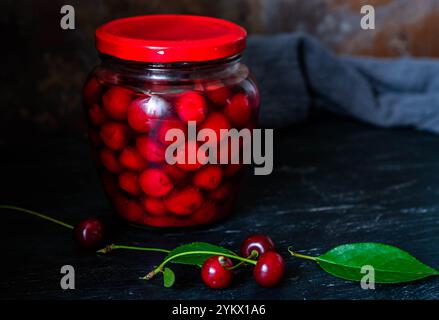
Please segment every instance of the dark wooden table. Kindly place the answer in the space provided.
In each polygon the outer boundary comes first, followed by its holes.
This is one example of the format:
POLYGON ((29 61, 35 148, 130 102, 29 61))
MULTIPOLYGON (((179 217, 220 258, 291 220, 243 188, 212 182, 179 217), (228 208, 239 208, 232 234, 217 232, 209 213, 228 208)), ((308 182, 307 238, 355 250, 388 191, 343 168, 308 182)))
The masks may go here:
MULTIPOLYGON (((234 215, 223 223, 201 230, 162 233, 124 227, 113 237, 115 242, 170 248, 185 242, 204 241, 223 245, 237 251, 242 238, 251 233, 260 232, 270 234, 287 260, 287 275, 279 288, 262 289, 252 280, 250 269, 240 272, 230 289, 219 291, 207 289, 200 280, 198 270, 185 266, 173 267, 178 280, 172 289, 162 288, 161 278, 146 282, 137 279, 160 262, 161 255, 118 251, 104 256, 83 253, 73 248, 69 230, 22 214, 1 210, 2 273, 0 277, 0 298, 53 299, 330 299, 439 299, 439 278, 432 278, 405 285, 378 285, 375 290, 362 290, 359 284, 338 279, 326 274, 315 264, 288 256, 287 247, 291 245, 298 250, 315 256, 339 244, 361 241, 377 241, 396 245, 409 251, 429 265, 439 268, 439 136, 407 130, 383 130, 343 119, 333 118, 310 122, 288 130, 275 132, 275 169, 271 176, 248 176, 234 215), (60 267, 67 264, 74 265, 76 272, 76 289, 64 291, 60 288, 60 267)), ((86 140, 70 137, 40 138, 34 135, 25 140, 1 145, 0 188, 0 202, 18 205, 46 213, 73 223, 84 217, 112 213, 99 185, 86 140)))

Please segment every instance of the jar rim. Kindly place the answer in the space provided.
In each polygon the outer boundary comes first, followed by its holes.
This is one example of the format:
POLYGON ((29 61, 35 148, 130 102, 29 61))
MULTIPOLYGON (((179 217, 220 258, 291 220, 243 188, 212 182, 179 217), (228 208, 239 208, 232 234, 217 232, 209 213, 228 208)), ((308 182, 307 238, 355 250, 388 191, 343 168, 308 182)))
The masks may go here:
POLYGON ((123 60, 154 63, 199 62, 218 60, 239 54, 244 50, 247 33, 243 28, 234 23, 221 19, 211 17, 190 15, 165 14, 163 15, 154 15, 138 16, 113 20, 103 25, 96 30, 96 48, 100 53, 109 55, 123 60))

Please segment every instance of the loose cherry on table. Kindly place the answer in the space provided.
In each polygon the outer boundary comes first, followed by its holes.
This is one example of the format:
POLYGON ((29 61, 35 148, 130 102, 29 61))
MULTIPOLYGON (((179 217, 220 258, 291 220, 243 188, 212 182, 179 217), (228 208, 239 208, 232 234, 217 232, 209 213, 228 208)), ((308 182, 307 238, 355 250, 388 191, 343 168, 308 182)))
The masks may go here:
POLYGON ((233 279, 233 270, 229 269, 233 267, 232 261, 229 258, 222 256, 212 256, 206 260, 203 264, 201 271, 201 276, 204 283, 209 287, 215 289, 223 289, 229 287, 233 279))
POLYGON ((106 230, 104 233, 104 225, 101 219, 95 218, 89 218, 82 220, 75 226, 41 213, 19 207, 10 205, 0 205, 0 209, 5 209, 22 212, 42 219, 53 223, 73 231, 73 238, 78 246, 84 249, 96 249, 102 244, 106 230))
POLYGON ((104 235, 104 229, 102 221, 96 218, 89 218, 79 222, 73 229, 73 233, 75 242, 81 247, 85 249, 95 249, 99 247, 102 243, 104 235))
POLYGON ((244 257, 248 257, 252 255, 253 251, 256 251, 258 257, 262 256, 264 253, 275 250, 275 246, 273 241, 269 236, 262 234, 255 234, 247 237, 243 242, 241 246, 241 255, 244 257))
POLYGON ((253 270, 253 276, 256 282, 260 285, 264 287, 272 287, 278 284, 282 278, 284 273, 285 267, 284 261, 282 257, 278 253, 273 251, 269 251, 261 255, 256 264, 253 270))

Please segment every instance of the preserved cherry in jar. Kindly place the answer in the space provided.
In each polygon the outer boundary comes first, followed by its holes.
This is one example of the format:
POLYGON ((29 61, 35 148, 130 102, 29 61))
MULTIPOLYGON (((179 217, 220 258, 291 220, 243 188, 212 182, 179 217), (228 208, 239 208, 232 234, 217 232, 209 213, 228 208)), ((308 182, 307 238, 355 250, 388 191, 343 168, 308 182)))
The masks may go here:
POLYGON ((188 157, 190 152, 196 153, 202 143, 188 139, 188 123, 196 125, 196 130, 209 129, 218 134, 221 129, 252 129, 256 127, 259 107, 259 93, 247 67, 241 61, 241 54, 245 47, 246 31, 240 27, 228 21, 208 17, 181 15, 151 15, 114 20, 98 28, 96 32, 96 46, 101 58, 101 63, 88 77, 83 90, 83 99, 89 126, 88 131, 103 187, 117 214, 123 219, 132 224, 156 227, 186 227, 212 223, 228 215, 232 209, 244 168, 243 164, 217 163, 205 163, 201 161, 169 163, 166 157, 167 148, 179 142, 166 137, 170 129, 177 129, 185 135, 186 140, 176 147, 175 158, 188 157))

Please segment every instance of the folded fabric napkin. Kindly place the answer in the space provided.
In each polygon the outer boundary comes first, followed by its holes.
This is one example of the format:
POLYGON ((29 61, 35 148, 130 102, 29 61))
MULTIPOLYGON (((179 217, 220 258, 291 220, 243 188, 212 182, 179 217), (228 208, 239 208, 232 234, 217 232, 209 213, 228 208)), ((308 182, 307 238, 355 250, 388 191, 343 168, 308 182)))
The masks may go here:
POLYGON ((382 59, 343 57, 334 55, 312 37, 301 34, 283 34, 274 36, 253 36, 249 38, 248 45, 244 59, 255 76, 260 87, 262 103, 261 108, 260 119, 262 127, 279 128, 284 127, 307 118, 311 107, 319 108, 358 119, 368 123, 384 127, 408 126, 432 132, 439 133, 439 60, 406 58, 390 59, 382 59))

